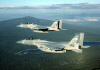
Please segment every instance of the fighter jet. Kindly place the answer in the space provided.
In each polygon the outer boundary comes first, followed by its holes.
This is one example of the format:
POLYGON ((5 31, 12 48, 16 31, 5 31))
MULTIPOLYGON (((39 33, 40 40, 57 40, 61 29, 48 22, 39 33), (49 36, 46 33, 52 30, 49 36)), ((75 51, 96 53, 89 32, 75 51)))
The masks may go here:
POLYGON ((33 45, 37 46, 39 50, 50 53, 65 53, 70 50, 78 53, 82 53, 82 49, 80 48, 87 48, 91 46, 83 46, 84 34, 85 33, 78 33, 80 34, 76 34, 69 43, 67 42, 53 42, 44 40, 36 39, 31 38, 22 40, 20 41, 15 42, 17 43, 27 45, 33 45))
POLYGON ((29 28, 33 30, 33 32, 44 33, 48 33, 48 31, 56 31, 65 30, 67 29, 62 29, 62 20, 60 20, 56 19, 54 23, 50 26, 43 26, 35 24, 32 23, 32 24, 27 23, 15 26, 18 27, 25 28, 29 28))

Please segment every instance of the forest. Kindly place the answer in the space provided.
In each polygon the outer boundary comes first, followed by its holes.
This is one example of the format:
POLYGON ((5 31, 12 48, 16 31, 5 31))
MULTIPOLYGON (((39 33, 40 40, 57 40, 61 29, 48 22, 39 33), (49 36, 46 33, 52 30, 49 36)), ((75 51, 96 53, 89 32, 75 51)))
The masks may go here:
MULTIPOLYGON (((35 33, 30 29, 25 29, 17 28, 16 25, 20 24, 21 20, 23 20, 23 23, 29 21, 30 21, 30 23, 34 21, 34 23, 41 23, 41 26, 45 21, 47 22, 43 25, 50 25, 53 21, 44 20, 44 22, 39 22, 43 19, 38 19, 31 17, 28 18, 24 17, 23 18, 19 18, 10 20, 0 21, 1 26, 0 27, 0 70, 91 70, 100 69, 100 54, 99 56, 100 50, 100 46, 96 46, 90 45, 92 47, 85 49, 86 48, 81 49, 84 51, 81 53, 76 53, 72 51, 67 51, 66 53, 62 53, 56 54, 58 53, 52 54, 43 54, 36 52, 38 53, 29 53, 22 55, 14 54, 20 51, 26 50, 29 49, 37 49, 37 47, 32 45, 30 46, 26 45, 18 44, 15 42, 17 41, 29 38, 29 37, 33 37, 34 38, 39 39, 56 42, 63 42, 70 41, 76 33, 83 32, 85 33, 85 36, 84 41, 87 42, 100 42, 100 33, 99 31, 100 29, 88 27, 80 26, 79 25, 67 24, 64 23, 63 26, 64 29, 68 29, 66 30, 58 31, 54 32, 50 32, 47 34, 43 34, 35 33)), ((41 52, 44 53, 46 52, 41 52)))

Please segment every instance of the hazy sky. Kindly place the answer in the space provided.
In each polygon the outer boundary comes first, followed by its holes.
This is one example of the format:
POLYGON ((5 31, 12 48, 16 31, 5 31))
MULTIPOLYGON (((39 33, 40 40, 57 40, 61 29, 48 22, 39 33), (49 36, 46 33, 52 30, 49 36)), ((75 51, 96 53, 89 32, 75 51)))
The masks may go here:
MULTIPOLYGON (((56 16, 56 14, 79 14, 83 13, 90 14, 95 14, 100 13, 100 0, 0 0, 0 19, 4 19, 7 18, 7 19, 12 17, 15 18, 18 16, 18 17, 22 16, 20 15, 27 16, 32 16, 39 17, 43 18, 44 16, 42 16, 45 15, 45 19, 46 18, 50 18, 54 17, 55 14, 56 17, 54 18, 58 18, 60 17, 56 16), (44 15, 41 15, 39 14, 43 14, 44 15), (47 14, 44 14, 45 12, 47 14), (5 14, 9 14, 7 15, 5 14), (16 13, 17 15, 15 15, 16 13), (20 14, 19 16, 18 15, 19 14, 20 14), (9 15, 10 14, 10 17, 9 15), (7 16, 4 16, 5 15, 7 16)), ((91 21, 98 21, 100 17, 87 17, 89 18, 85 17, 87 18, 82 18, 82 19, 86 19, 86 20, 88 19, 89 21, 93 20, 91 21)), ((61 15, 62 17, 60 18, 65 17, 65 18, 68 16, 61 15)), ((81 17, 77 17, 78 20, 77 21, 79 20, 80 21, 81 19, 78 19, 81 17)), ((71 21, 75 21, 77 20, 68 20, 71 21)))
POLYGON ((70 3, 100 3, 100 0, 0 0, 0 6, 29 6, 40 5, 44 5, 57 4, 70 3))

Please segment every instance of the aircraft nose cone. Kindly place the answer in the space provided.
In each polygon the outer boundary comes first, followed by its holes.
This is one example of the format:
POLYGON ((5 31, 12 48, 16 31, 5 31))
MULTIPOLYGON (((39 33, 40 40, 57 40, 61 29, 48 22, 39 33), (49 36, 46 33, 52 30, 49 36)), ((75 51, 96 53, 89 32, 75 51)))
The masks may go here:
POLYGON ((20 25, 15 26, 18 27, 20 27, 20 25))
POLYGON ((22 41, 18 41, 15 43, 22 43, 22 41))

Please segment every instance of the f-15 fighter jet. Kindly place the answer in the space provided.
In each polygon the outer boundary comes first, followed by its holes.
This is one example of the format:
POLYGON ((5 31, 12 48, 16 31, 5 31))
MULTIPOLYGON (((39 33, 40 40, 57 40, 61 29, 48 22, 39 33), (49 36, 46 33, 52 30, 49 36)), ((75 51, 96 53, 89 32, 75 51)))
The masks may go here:
POLYGON ((67 42, 52 42, 44 40, 29 38, 31 39, 26 39, 19 41, 15 42, 18 43, 26 45, 34 45, 38 47, 38 49, 40 49, 42 51, 52 53, 67 53, 65 52, 70 50, 78 53, 82 53, 82 49, 80 48, 87 48, 91 46, 83 46, 84 34, 85 33, 79 33, 81 34, 76 34, 69 43, 67 42))
POLYGON ((57 20, 59 19, 55 20, 55 22, 50 26, 43 26, 35 24, 32 23, 32 24, 27 23, 19 25, 16 26, 18 27, 25 28, 29 28, 33 30, 33 32, 44 33, 48 33, 48 31, 56 31, 65 30, 67 29, 62 29, 62 20, 57 20))

